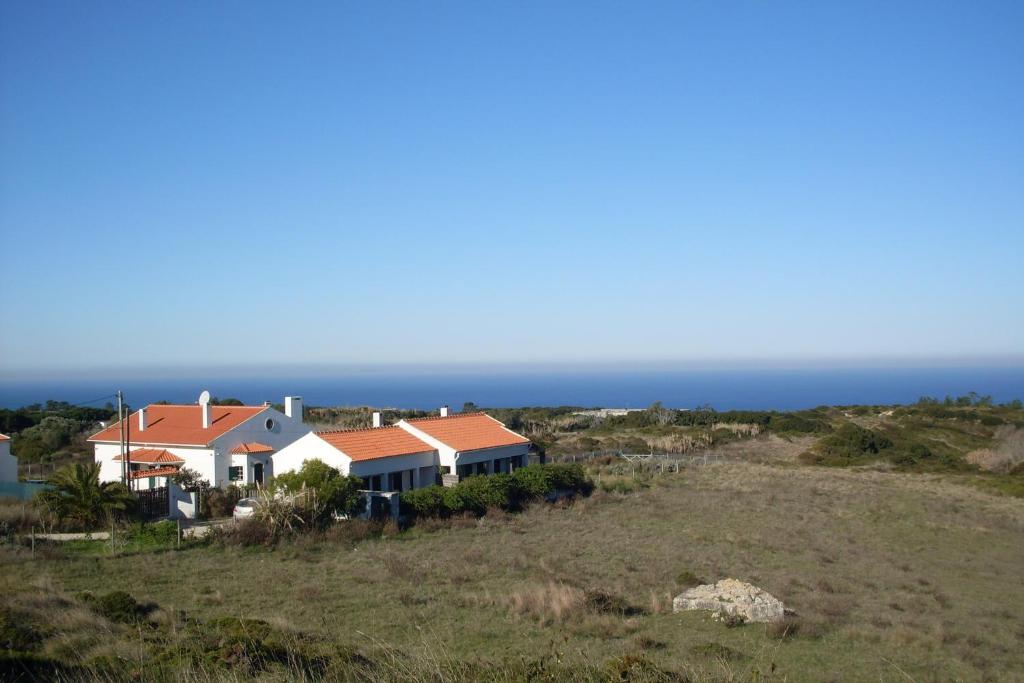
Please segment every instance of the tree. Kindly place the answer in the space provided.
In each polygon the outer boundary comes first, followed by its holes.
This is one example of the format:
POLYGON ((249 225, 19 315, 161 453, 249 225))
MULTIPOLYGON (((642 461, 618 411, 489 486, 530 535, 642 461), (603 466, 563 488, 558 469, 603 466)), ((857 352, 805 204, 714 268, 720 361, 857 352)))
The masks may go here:
POLYGON ((110 521, 112 516, 127 511, 135 500, 126 486, 118 482, 99 483, 100 464, 91 462, 69 465, 57 471, 50 480, 52 488, 38 493, 36 500, 49 510, 61 520, 69 520, 86 529, 92 529, 103 523, 110 521))
POLYGON ((210 488, 210 482, 201 478, 200 474, 194 470, 185 467, 181 467, 176 474, 171 477, 171 481, 185 491, 189 491, 204 490, 210 488))
POLYGON ((273 481, 273 485, 292 495, 296 495, 306 490, 314 491, 317 498, 325 504, 328 511, 351 516, 357 514, 363 507, 361 478, 352 475, 346 476, 336 469, 318 459, 306 460, 300 470, 277 475, 273 481))

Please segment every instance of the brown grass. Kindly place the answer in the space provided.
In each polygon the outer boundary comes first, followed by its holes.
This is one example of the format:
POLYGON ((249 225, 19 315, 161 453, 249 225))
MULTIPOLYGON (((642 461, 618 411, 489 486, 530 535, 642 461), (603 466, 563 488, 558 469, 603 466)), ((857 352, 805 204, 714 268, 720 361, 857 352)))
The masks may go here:
POLYGON ((183 609, 200 617, 231 615, 282 619, 297 629, 336 638, 357 633, 402 650, 420 647, 426 632, 455 660, 533 657, 555 642, 565 662, 600 662, 638 652, 664 669, 742 679, 755 670, 789 680, 862 680, 951 679, 1010 679, 1024 668, 1024 632, 1010 607, 1024 602, 1019 570, 1024 564, 1024 500, 995 496, 953 483, 951 477, 748 464, 690 468, 626 495, 609 494, 562 509, 538 505, 521 514, 410 530, 382 540, 378 531, 357 541, 330 539, 269 549, 201 548, 157 555, 70 557, 59 562, 32 560, 23 552, 1 551, 0 598, 20 593, 31 576, 49 576, 55 589, 73 591, 117 585, 172 612, 183 609), (709 581, 732 576, 762 586, 796 612, 796 633, 749 625, 731 629, 698 613, 672 614, 670 604, 684 571, 709 581), (693 655, 693 647, 713 642, 745 655, 722 668, 718 658, 693 655), (601 593, 629 612, 588 606, 587 596, 601 593))

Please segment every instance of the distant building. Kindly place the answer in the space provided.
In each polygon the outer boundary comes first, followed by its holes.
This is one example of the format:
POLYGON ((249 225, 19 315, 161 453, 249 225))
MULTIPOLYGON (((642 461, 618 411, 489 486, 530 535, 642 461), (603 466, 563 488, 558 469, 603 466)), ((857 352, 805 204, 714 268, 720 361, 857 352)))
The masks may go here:
POLYGON ((18 482, 18 476, 17 458, 10 452, 11 441, 10 437, 0 434, 0 482, 18 482))
POLYGON ((274 471, 279 473, 300 469, 304 461, 318 459, 346 474, 362 477, 365 490, 378 491, 402 491, 441 483, 443 475, 453 475, 447 482, 473 475, 509 472, 528 463, 530 440, 508 429, 499 421, 483 413, 449 414, 447 408, 442 408, 440 416, 401 421, 391 426, 381 426, 379 412, 374 415, 374 427, 367 429, 313 432, 301 438, 273 455, 274 471))
MULTIPOLYGON (((191 405, 150 405, 132 414, 126 421, 131 472, 130 477, 136 488, 146 489, 165 486, 168 479, 183 467, 196 471, 201 477, 217 487, 232 484, 263 483, 273 475, 272 455, 311 431, 303 422, 301 397, 286 397, 284 414, 269 406, 218 406, 210 404, 204 391, 205 401, 191 405)), ((120 447, 121 422, 117 422, 90 437, 89 441, 95 445, 95 461, 101 465, 101 481, 122 481, 122 465, 120 447)))

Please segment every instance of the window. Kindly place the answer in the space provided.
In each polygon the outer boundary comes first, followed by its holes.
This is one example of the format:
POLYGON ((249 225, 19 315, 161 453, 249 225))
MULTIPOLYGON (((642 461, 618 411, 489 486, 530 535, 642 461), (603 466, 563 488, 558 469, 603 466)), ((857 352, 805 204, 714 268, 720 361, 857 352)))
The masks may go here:
POLYGON ((228 475, 229 481, 233 482, 242 481, 243 479, 243 466, 233 466, 228 468, 228 475))
POLYGON ((275 421, 271 418, 267 418, 265 422, 265 427, 267 431, 272 431, 276 425, 275 421))

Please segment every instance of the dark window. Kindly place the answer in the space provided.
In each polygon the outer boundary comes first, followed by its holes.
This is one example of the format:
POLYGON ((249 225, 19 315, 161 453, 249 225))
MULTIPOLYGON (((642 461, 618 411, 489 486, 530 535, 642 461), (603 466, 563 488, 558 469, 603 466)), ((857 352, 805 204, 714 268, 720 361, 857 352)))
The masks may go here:
POLYGON ((235 482, 243 480, 243 466, 233 466, 228 468, 228 475, 229 481, 235 482))

